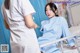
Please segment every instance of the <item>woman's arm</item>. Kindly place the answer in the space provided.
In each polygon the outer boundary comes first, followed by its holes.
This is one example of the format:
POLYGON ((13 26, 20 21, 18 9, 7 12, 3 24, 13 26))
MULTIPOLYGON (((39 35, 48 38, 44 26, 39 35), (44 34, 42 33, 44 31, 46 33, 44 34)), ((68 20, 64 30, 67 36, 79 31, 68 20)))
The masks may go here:
POLYGON ((8 23, 7 24, 6 20, 4 20, 5 27, 8 29, 10 29, 8 23))
POLYGON ((37 28, 37 24, 35 24, 32 18, 32 14, 36 13, 35 12, 35 11, 32 5, 29 0, 22 0, 21 3, 20 7, 21 5, 21 13, 24 18, 25 24, 28 28, 37 28))
POLYGON ((5 11, 5 7, 3 5, 1 9, 2 13, 2 14, 4 18, 4 23, 6 28, 9 29, 10 29, 8 23, 6 22, 7 18, 6 12, 5 11))
POLYGON ((37 28, 38 27, 37 24, 35 24, 32 18, 32 15, 30 14, 26 16, 24 16, 25 23, 28 28, 37 28))
MULTIPOLYGON (((72 35, 70 31, 69 32, 68 24, 66 20, 66 19, 63 18, 62 21, 62 30, 63 34, 62 32, 63 36, 64 37, 71 36, 72 35)), ((75 43, 73 39, 74 38, 69 38, 71 39, 67 39, 68 45, 73 47, 75 44, 75 43)))

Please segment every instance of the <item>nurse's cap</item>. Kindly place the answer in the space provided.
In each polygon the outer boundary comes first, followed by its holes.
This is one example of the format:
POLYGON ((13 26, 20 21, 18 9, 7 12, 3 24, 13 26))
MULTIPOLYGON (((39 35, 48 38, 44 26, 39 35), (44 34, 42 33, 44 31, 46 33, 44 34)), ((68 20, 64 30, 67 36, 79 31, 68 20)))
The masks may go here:
POLYGON ((56 6, 58 9, 58 4, 56 3, 54 3, 56 6))

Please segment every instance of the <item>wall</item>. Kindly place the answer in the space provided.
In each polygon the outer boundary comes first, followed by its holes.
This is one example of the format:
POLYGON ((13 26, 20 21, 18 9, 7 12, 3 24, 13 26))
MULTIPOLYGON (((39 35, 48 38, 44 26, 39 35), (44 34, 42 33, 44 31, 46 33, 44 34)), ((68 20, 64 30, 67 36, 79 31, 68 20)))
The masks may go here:
POLYGON ((76 26, 80 24, 80 3, 75 3, 77 4, 73 4, 71 7, 71 14, 73 22, 73 25, 76 26))
POLYGON ((30 0, 36 12, 34 15, 34 20, 38 25, 39 26, 36 30, 37 37, 43 36, 42 35, 41 31, 40 33, 41 21, 47 19, 47 17, 46 17, 44 9, 47 2, 45 1, 47 0, 30 0))

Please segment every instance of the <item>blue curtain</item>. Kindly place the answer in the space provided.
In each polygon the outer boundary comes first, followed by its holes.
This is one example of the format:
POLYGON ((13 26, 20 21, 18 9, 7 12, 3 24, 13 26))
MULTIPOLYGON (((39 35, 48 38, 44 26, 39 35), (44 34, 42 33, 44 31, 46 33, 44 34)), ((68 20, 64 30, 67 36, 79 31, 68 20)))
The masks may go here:
MULTIPOLYGON (((10 34, 9 30, 6 29, 4 24, 4 20, 1 12, 1 7, 4 1, 5 0, 0 0, 0 45, 3 44, 8 44, 9 46, 9 52, 7 53, 11 53, 10 50, 11 49, 10 46, 10 34)), ((1 50, 0 52, 1 53, 1 50)))
POLYGON ((30 0, 36 12, 34 15, 34 20, 38 25, 40 27, 35 30, 37 35, 37 37, 43 36, 42 35, 41 31, 40 33, 41 21, 47 19, 46 14, 45 16, 45 11, 44 11, 46 3, 47 3, 46 0, 30 0))

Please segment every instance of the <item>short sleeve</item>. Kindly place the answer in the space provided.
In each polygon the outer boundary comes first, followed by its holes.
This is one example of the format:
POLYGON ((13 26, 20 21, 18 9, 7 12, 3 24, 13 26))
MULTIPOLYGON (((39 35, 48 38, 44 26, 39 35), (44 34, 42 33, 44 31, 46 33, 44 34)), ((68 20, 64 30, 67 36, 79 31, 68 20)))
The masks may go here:
POLYGON ((23 16, 24 16, 35 13, 35 11, 29 0, 22 0, 21 5, 21 9, 23 16))

